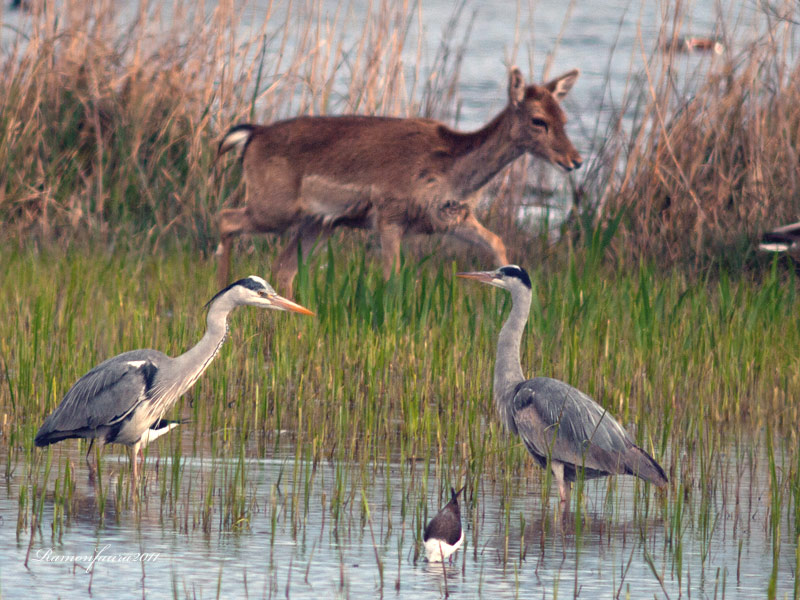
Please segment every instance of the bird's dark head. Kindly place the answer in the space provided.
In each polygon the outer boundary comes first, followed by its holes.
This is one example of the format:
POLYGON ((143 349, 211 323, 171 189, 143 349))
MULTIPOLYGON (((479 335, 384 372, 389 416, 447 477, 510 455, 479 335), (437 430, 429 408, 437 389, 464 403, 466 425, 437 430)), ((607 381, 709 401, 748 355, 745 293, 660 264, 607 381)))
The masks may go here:
POLYGON ((527 272, 522 268, 516 265, 506 265, 494 271, 486 271, 457 273, 458 277, 472 279, 498 287, 509 290, 519 286, 531 291, 531 281, 527 272))
POLYGON ((286 310, 309 315, 315 314, 302 306, 277 294, 275 290, 261 277, 252 275, 234 282, 219 292, 208 302, 207 307, 223 297, 237 305, 248 305, 280 310, 286 310))
POLYGON ((451 488, 451 498, 450 502, 453 504, 457 505, 458 503, 458 499, 459 495, 463 492, 466 487, 466 485, 457 491, 452 487, 451 488))

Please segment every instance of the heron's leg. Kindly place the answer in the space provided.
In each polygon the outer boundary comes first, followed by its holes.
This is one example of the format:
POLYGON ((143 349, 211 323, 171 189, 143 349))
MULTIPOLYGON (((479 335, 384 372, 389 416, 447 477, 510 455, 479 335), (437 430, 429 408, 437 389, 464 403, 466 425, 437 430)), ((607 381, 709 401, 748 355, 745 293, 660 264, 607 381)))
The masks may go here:
POLYGON ((90 437, 90 443, 85 456, 85 460, 87 467, 89 470, 89 481, 94 482, 96 475, 96 471, 95 467, 91 464, 90 459, 90 454, 94 444, 95 439, 90 437))
POLYGON ((137 458, 141 450, 141 445, 138 441, 133 447, 132 450, 133 475, 133 479, 134 485, 138 480, 138 469, 137 458))
POLYGON ((553 460, 551 462, 551 468, 558 485, 561 504, 562 508, 568 508, 569 504, 571 487, 570 483, 564 479, 564 467, 563 463, 553 460))

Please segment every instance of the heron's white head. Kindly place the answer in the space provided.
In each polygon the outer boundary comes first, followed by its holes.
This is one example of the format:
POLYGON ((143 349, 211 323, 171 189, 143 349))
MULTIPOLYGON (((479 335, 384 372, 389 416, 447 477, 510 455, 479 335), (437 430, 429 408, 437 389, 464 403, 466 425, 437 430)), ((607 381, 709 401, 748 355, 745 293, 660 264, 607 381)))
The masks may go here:
POLYGON ((302 306, 277 294, 275 290, 261 277, 251 275, 251 276, 238 280, 216 294, 207 305, 211 305, 215 300, 224 296, 236 305, 249 305, 265 308, 297 312, 302 314, 313 315, 313 312, 302 306))
POLYGON ((457 273, 458 277, 475 280, 508 290, 523 287, 530 291, 531 289, 531 281, 527 272, 522 268, 516 265, 507 265, 493 271, 489 271, 467 272, 457 273))

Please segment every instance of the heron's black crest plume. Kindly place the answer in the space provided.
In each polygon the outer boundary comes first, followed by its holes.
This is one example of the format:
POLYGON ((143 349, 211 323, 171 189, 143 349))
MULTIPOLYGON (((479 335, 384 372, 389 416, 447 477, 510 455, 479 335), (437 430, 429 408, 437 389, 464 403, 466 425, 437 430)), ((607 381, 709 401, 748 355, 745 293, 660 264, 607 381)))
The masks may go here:
POLYGON ((204 309, 208 307, 218 298, 234 287, 241 286, 254 291, 264 290, 269 291, 269 287, 265 287, 264 283, 253 276, 251 276, 235 281, 214 295, 204 306, 204 309))
POLYGON ((519 279, 529 290, 532 287, 530 278, 527 272, 522 268, 516 265, 509 265, 500 268, 499 271, 508 277, 513 277, 519 279))

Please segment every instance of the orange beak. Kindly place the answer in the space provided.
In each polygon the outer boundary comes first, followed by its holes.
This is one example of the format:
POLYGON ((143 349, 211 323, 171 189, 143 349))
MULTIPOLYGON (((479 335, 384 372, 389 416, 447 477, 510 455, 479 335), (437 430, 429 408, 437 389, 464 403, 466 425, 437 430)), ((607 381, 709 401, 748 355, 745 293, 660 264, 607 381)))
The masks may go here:
POLYGON ((272 296, 269 296, 269 300, 272 304, 281 309, 307 315, 314 315, 314 313, 308 309, 294 302, 276 294, 272 296))
POLYGON ((479 271, 477 272, 464 272, 456 273, 456 276, 462 278, 475 280, 484 283, 488 284, 492 284, 495 278, 495 271, 479 271))

